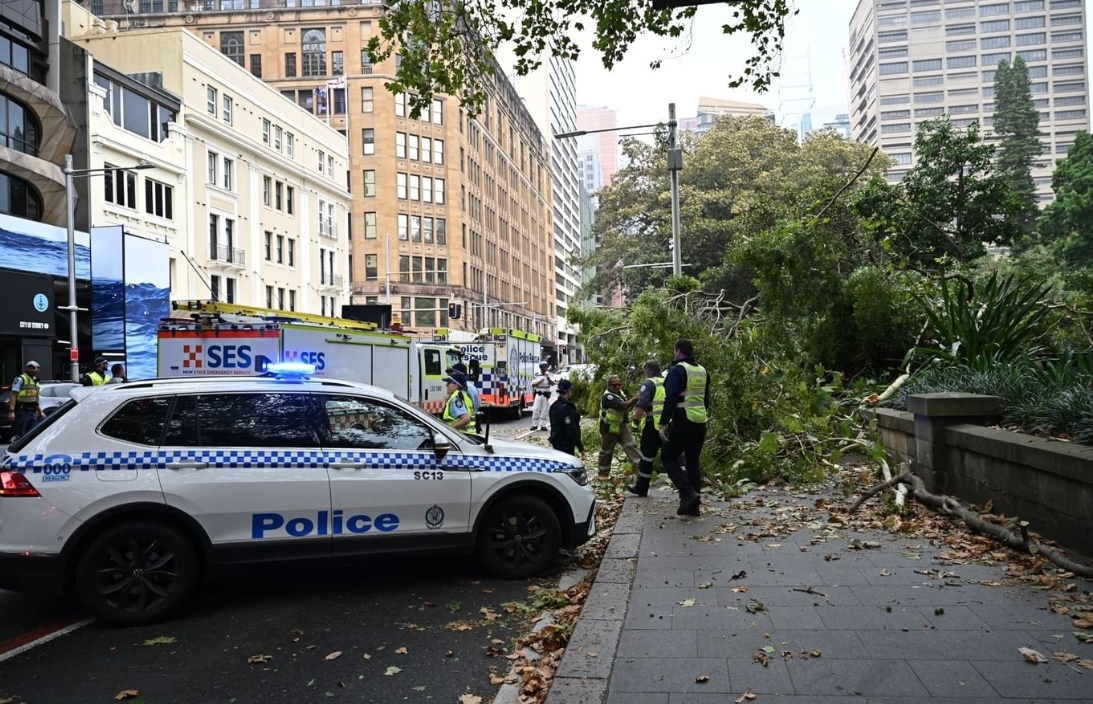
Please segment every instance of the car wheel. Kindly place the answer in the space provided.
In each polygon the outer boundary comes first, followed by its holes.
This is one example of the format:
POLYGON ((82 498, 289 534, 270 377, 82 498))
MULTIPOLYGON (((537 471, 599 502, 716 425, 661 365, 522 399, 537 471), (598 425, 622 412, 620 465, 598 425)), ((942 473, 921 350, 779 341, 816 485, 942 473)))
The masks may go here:
POLYGON ((540 499, 529 496, 515 496, 503 499, 490 508, 484 518, 477 536, 477 554, 484 567, 494 575, 507 579, 520 579, 532 576, 544 570, 557 556, 561 542, 561 531, 558 518, 548 504, 540 499))
POLYGON ((166 617, 186 600, 196 585, 199 565, 193 545, 180 531, 168 525, 150 521, 138 521, 111 527, 98 536, 87 546, 77 566, 76 587, 80 600, 89 611, 110 624, 128 626, 150 623, 166 617))

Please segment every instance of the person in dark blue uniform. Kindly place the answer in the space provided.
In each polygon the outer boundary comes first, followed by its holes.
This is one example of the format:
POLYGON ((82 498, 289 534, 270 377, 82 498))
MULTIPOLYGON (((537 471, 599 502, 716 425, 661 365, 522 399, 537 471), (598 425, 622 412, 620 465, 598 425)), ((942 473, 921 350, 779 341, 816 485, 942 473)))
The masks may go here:
POLYGON ((550 431, 549 442, 554 449, 583 458, 585 452, 580 429, 580 413, 571 399, 572 393, 572 382, 568 379, 563 379, 557 382, 557 397, 555 401, 550 407, 549 411, 550 431))

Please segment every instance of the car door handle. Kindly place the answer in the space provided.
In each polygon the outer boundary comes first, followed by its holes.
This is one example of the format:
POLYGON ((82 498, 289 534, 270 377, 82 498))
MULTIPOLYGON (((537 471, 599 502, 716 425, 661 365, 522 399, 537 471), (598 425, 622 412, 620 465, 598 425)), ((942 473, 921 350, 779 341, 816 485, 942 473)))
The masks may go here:
POLYGON ((198 462, 180 462, 176 463, 167 463, 161 467, 174 470, 187 469, 194 469, 199 470, 208 468, 208 463, 198 462))
POLYGON ((329 465, 330 468, 335 469, 359 469, 364 467, 364 465, 360 463, 354 462, 342 462, 338 463, 333 463, 329 465))

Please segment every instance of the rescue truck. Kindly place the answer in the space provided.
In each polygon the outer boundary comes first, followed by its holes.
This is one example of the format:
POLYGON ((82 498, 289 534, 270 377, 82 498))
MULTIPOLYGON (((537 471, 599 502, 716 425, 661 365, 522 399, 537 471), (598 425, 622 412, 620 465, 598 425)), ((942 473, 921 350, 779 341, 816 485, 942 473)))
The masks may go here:
POLYGON ((314 366, 314 378, 333 378, 374 385, 386 389, 434 415, 441 415, 446 400, 445 371, 461 359, 459 349, 446 343, 419 341, 399 332, 380 330, 375 323, 208 301, 174 301, 172 317, 162 319, 158 331, 158 377, 248 376, 261 373, 268 364, 297 362, 314 366))
MULTIPOLYGON (((540 339, 538 335, 513 329, 492 328, 475 336, 473 342, 457 342, 453 344, 462 354, 468 369, 468 376, 479 391, 481 408, 501 411, 519 418, 525 408, 530 408, 535 403, 531 384, 540 360, 540 339)), ((433 340, 448 341, 447 331, 438 330, 433 340)))

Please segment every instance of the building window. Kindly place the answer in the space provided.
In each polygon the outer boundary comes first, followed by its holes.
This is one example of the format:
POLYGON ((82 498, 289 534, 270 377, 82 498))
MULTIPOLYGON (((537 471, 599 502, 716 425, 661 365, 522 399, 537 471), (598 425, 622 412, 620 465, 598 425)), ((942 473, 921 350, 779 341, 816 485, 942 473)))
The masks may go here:
POLYGON ((434 241, 434 221, 432 217, 425 217, 422 219, 423 241, 427 244, 432 244, 434 241))
POLYGON ((295 239, 289 238, 287 241, 288 248, 287 251, 287 264, 290 268, 295 266, 295 239))
POLYGON ((439 245, 446 245, 446 220, 438 217, 435 222, 435 227, 436 243, 439 245))
POLYGON ((361 111, 364 113, 370 113, 374 112, 374 89, 371 87, 361 87, 361 111))
POLYGON ((910 123, 894 123, 892 124, 885 124, 881 126, 881 133, 890 133, 909 132, 911 128, 910 123))
POLYGON ((419 327, 436 327, 437 313, 437 299, 433 298, 423 298, 415 298, 415 324, 419 327))
POLYGON ((1083 38, 1083 33, 1079 31, 1080 32, 1058 33, 1053 33, 1050 40, 1054 43, 1076 41, 1081 41, 1083 38))
POLYGON ((906 119, 910 117, 910 110, 896 110, 894 111, 881 111, 880 116, 881 120, 906 119))
POLYGON ((917 60, 913 62, 913 70, 916 72, 941 70, 942 66, 942 61, 939 57, 935 59, 917 60))
POLYGON ((262 141, 266 146, 270 145, 271 131, 271 122, 267 119, 262 119, 262 141))
POLYGON ((404 201, 407 197, 407 175, 404 173, 397 173, 396 178, 396 197, 404 201))
POLYGON ((342 51, 331 51, 331 57, 332 75, 344 75, 344 56, 342 51))
POLYGON ((951 69, 958 68, 976 67, 977 56, 963 56, 961 57, 953 57, 947 58, 947 68, 951 69))
POLYGON ((395 115, 398 117, 405 117, 406 113, 406 93, 396 93, 394 97, 395 103, 395 115))
POLYGON ((396 132, 396 158, 405 159, 406 157, 406 134, 401 132, 396 132))
POLYGON ((1011 44, 1010 36, 999 36, 997 37, 982 38, 981 43, 981 49, 989 49, 1008 48, 1011 44))
POLYGON ((944 94, 941 92, 936 92, 934 93, 922 93, 914 95, 914 101, 916 104, 921 103, 927 103, 944 102, 944 94))
POLYGON ((288 291, 288 311, 296 311, 296 292, 293 288, 288 291))
POLYGON ((893 63, 881 63, 879 71, 880 75, 892 75, 896 74, 907 73, 908 69, 908 62, 895 62, 893 63))
POLYGON ((1002 59, 1009 60, 1012 55, 1008 52, 1000 52, 1002 53, 983 54, 981 58, 981 66, 993 66, 998 64, 1002 59))
MULTIPOLYGON (((1045 17, 1040 16, 1038 17, 1033 17, 1019 18, 1015 20, 1015 28, 1018 30, 1024 30, 1045 27, 1045 17)), ((1053 19, 1053 24, 1055 24, 1054 17, 1053 19)))
MULTIPOLYGON (((37 157, 40 135, 38 123, 34 116, 34 112, 23 104, 0 93, 0 145, 22 153, 37 157)), ((5 39, 0 35, 0 42, 5 39)))
POLYGON ((225 123, 232 124, 233 108, 233 98, 225 94, 222 98, 222 118, 225 123))
POLYGON ((906 104, 910 103, 910 96, 906 95, 901 95, 897 96, 892 96, 882 97, 880 101, 880 105, 885 106, 906 104))
POLYGON ((274 208, 279 211, 283 210, 283 183, 280 181, 276 181, 274 185, 274 208))
POLYGON ((290 186, 286 186, 286 210, 287 214, 292 215, 294 214, 294 187, 290 186))
POLYGON ((294 134, 288 131, 285 135, 285 151, 286 155, 290 158, 294 158, 294 134))
POLYGON ((375 155, 375 130, 372 128, 366 128, 362 129, 362 133, 363 155, 375 155))
POLYGON ((401 241, 408 241, 409 237, 409 215, 401 213, 397 215, 398 229, 398 239, 401 241))
POLYGON ((1046 49, 1034 49, 1032 50, 1024 50, 1016 52, 1016 55, 1028 62, 1039 61, 1046 60, 1047 54, 1046 49))
MULTIPOLYGON (((1052 75, 1056 76, 1069 75, 1084 75, 1084 65, 1080 64, 1076 65, 1058 66, 1053 68, 1052 75)), ((1036 67, 1036 68, 1044 69, 1045 72, 1036 77, 1041 77, 1046 74, 1046 67, 1036 67)), ((1033 77, 1030 71, 1030 77, 1033 77)))
POLYGON ((919 12, 911 14, 911 21, 916 24, 931 23, 938 23, 941 19, 941 15, 940 11, 935 11, 931 12, 919 12))
POLYGON ((272 178, 269 176, 263 176, 263 201, 264 205, 269 206, 271 205, 272 194, 272 178))
POLYGON ((1044 4, 1043 0, 1025 0, 1023 1, 1019 1, 1015 3, 1015 12, 1019 13, 1042 10, 1044 9, 1044 4))
POLYGON ((1059 120, 1064 119, 1070 119, 1085 118, 1087 113, 1085 109, 1078 110, 1056 111, 1054 114, 1055 119, 1059 120))
POLYGON ((318 155, 318 170, 320 174, 324 173, 325 169, 325 153, 323 150, 319 150, 318 155))
POLYGON ((220 32, 220 52, 239 65, 244 67, 244 43, 243 32, 220 32))
MULTIPOLYGON (((399 255, 399 282, 410 282, 410 257, 407 255, 399 255)), ((404 305, 408 302, 410 298, 404 297, 403 299, 404 305)))
POLYGON ((432 102, 432 122, 437 125, 443 125, 443 101, 439 99, 434 99, 432 102))
POLYGON ((147 213, 169 220, 173 220, 173 188, 168 185, 145 178, 145 208, 147 213))
POLYGON ((956 36, 971 35, 976 33, 975 24, 968 24, 970 25, 951 26, 946 28, 946 36, 956 36))
POLYGON ((374 281, 378 280, 378 254, 365 254, 365 281, 374 281))
POLYGON ((416 243, 421 243, 421 216, 413 215, 410 219, 410 241, 416 243))
POLYGON ((367 240, 375 240, 377 237, 377 212, 364 212, 364 238, 367 240))
POLYGON ((218 176, 219 172, 219 155, 215 152, 207 152, 207 183, 214 185, 218 184, 219 180, 218 176))
POLYGON ((284 253, 284 241, 285 239, 283 235, 276 235, 276 262, 280 264, 285 262, 284 261, 283 257, 284 253))
MULTIPOLYGON (((1064 83, 1060 82, 1055 82, 1053 88, 1055 92, 1067 92, 1084 91, 1086 86, 1084 82, 1068 82, 1064 83)), ((1043 85, 1046 89, 1046 84, 1033 84, 1033 86, 1043 85)), ((1033 90, 1033 92, 1047 92, 1045 91, 1039 91, 1033 90)))
POLYGON ((270 231, 264 231, 264 259, 267 261, 272 261, 272 244, 273 236, 270 231))
POLYGON ((217 116, 218 104, 218 92, 216 88, 209 86, 207 88, 207 113, 215 117, 217 116))
MULTIPOLYGON (((120 170, 114 170, 104 172, 104 195, 106 201, 127 208, 136 209, 136 177, 134 173, 120 170)), ((109 165, 104 165, 107 169, 114 168, 109 165)))
POLYGON ((36 221, 40 220, 42 216, 42 198, 32 184, 20 178, 12 176, 0 171, 0 213, 36 221))
POLYGON ((884 49, 878 51, 878 59, 889 59, 907 57, 908 55, 908 48, 906 46, 892 49, 884 49))
POLYGON ((234 190, 235 181, 234 177, 235 173, 234 168, 234 160, 225 157, 223 161, 223 188, 230 191, 234 190))
POLYGON ((982 5, 980 8, 980 15, 985 16, 1007 14, 1010 12, 1008 1, 1007 3, 1003 3, 987 5, 982 5))
POLYGON ((363 175, 363 180, 364 188, 363 195, 366 197, 376 197, 376 174, 375 170, 364 170, 363 175))
POLYGON ((432 159, 432 139, 427 137, 421 137, 421 161, 428 163, 431 163, 432 159))
POLYGON ((445 183, 443 179, 438 178, 434 180, 434 202, 439 205, 445 204, 445 199, 444 195, 445 189, 445 183))
POLYGON ((1007 19, 1004 20, 986 21, 980 23, 980 32, 984 33, 1005 32, 1010 30, 1010 21, 1007 19))
POLYGON ((408 135, 408 159, 415 161, 420 161, 420 141, 418 135, 408 135))
POLYGON ((252 75, 258 78, 262 78, 262 56, 259 54, 252 54, 250 57, 250 71, 252 75))
POLYGON ((1019 46, 1026 46, 1041 45, 1046 43, 1046 33, 1032 33, 1030 34, 1025 34, 1017 35, 1016 40, 1016 44, 1019 46))
POLYGON ((370 57, 366 49, 361 49, 361 73, 365 75, 371 75, 373 72, 373 65, 370 57))
POLYGON ((409 179, 409 200, 414 201, 420 201, 420 176, 417 174, 410 174, 409 179))
POLYGON ((440 285, 448 284, 447 267, 447 259, 437 259, 436 268, 437 266, 436 275, 436 283, 440 285))
POLYGON ((290 78, 296 77, 297 73, 297 55, 294 51, 293 52, 285 53, 284 57, 285 69, 284 68, 285 77, 290 78))
POLYGON ((428 203, 432 203, 433 185, 433 179, 430 177, 426 177, 422 176, 422 202, 428 203))
POLYGON ((303 77, 315 77, 327 75, 326 66, 326 42, 325 29, 310 29, 304 31, 302 40, 303 72, 303 77))
MULTIPOLYGON (((1052 16, 1051 23, 1052 26, 1074 25, 1080 25, 1082 21, 1081 15, 1069 15, 1065 16, 1052 16)), ((1034 26, 1043 26, 1043 17, 1027 19, 1040 19, 1040 24, 1034 26)))
POLYGON ((975 16, 975 8, 961 8, 957 9, 947 9, 945 12, 945 16, 946 20, 958 19, 975 16))
POLYGON ((266 308, 272 309, 274 306, 274 287, 269 285, 265 286, 266 292, 266 308))

